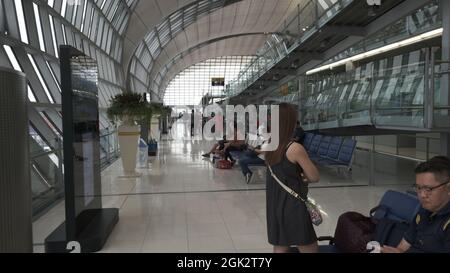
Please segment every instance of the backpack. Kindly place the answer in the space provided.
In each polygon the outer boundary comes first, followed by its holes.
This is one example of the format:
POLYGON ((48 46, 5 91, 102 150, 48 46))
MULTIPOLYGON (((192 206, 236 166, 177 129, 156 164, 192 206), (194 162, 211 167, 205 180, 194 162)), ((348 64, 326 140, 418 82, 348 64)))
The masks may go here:
POLYGON ((366 252, 366 247, 368 242, 372 241, 375 233, 376 225, 371 217, 367 217, 357 212, 347 212, 339 216, 334 236, 334 243, 339 250, 343 252, 352 253, 359 253, 366 252))

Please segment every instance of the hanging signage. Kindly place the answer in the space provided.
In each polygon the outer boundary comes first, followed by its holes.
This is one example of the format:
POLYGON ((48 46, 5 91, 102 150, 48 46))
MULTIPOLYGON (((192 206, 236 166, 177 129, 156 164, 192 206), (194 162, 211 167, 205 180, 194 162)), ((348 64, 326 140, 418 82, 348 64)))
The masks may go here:
POLYGON ((225 78, 221 77, 215 77, 217 78, 212 78, 211 81, 211 85, 214 86, 225 86, 225 78))

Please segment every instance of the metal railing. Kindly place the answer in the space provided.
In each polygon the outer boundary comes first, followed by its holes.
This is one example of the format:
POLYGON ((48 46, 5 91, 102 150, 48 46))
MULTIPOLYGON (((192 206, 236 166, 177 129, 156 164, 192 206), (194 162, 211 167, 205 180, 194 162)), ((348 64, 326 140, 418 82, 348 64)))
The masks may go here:
MULTIPOLYGON (((386 59, 367 64, 366 69, 369 73, 351 71, 324 76, 306 76, 300 97, 301 124, 307 130, 322 129, 355 125, 370 125, 410 129, 431 130, 437 127, 448 127, 450 120, 449 93, 448 89, 450 61, 434 61, 432 57, 425 57, 427 61, 403 65, 382 70, 374 71, 374 67, 378 67, 380 63, 388 60, 386 59)), ((426 49, 420 53, 436 55, 435 51, 426 49)))
POLYGON ((258 52, 258 57, 243 70, 239 74, 236 80, 230 82, 227 86, 225 92, 229 98, 237 95, 245 90, 265 73, 279 62, 325 24, 355 0, 339 0, 331 6, 325 9, 320 5, 319 1, 312 0, 308 2, 302 7, 298 6, 298 11, 291 20, 285 22, 283 27, 279 32, 273 33, 262 48, 258 52))
MULTIPOLYGON (((298 5, 298 10, 290 20, 285 21, 282 29, 272 35, 258 52, 258 57, 239 73, 238 78, 228 84, 225 91, 228 97, 233 97, 244 91, 257 81, 260 77, 288 55, 303 42, 320 29, 331 19, 354 1, 350 0, 342 0, 325 9, 318 3, 321 1, 309 1, 303 6, 298 5)), ((439 1, 433 0, 428 4, 414 13, 401 19, 391 26, 376 33, 358 43, 324 63, 325 64, 337 61, 343 59, 395 42, 435 29, 442 25, 442 20, 441 13, 439 9, 439 1), (423 16, 427 13, 427 17, 423 16)), ((266 86, 261 85, 259 89, 264 89, 266 86)))

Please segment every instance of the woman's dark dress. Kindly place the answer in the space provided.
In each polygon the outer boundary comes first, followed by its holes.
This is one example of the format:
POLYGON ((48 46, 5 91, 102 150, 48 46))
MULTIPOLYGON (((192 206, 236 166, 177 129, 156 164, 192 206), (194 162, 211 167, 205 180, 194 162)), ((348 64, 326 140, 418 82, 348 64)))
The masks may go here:
MULTIPOLYGON (((267 225, 269 244, 279 246, 308 245, 313 243, 318 240, 305 204, 301 201, 292 196, 285 190, 281 186, 271 175, 269 169, 267 169, 266 186, 267 225)), ((274 173, 280 181, 296 192, 305 200, 307 199, 308 189, 308 185, 302 181, 299 174, 303 171, 299 165, 289 161, 285 153, 281 162, 271 167, 274 173)))

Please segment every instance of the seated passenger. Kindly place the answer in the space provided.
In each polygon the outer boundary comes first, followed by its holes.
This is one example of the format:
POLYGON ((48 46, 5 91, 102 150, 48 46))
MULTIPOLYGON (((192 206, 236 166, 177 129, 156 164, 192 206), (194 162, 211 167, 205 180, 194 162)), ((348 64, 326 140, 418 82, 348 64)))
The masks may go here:
POLYGON ((239 164, 246 181, 246 183, 250 183, 251 179, 253 175, 252 171, 249 169, 249 165, 256 165, 263 164, 265 163, 264 156, 264 150, 267 145, 264 140, 264 142, 260 145, 255 146, 257 147, 253 147, 251 144, 247 145, 247 150, 244 156, 239 159, 239 164))
POLYGON ((225 159, 229 159, 230 158, 232 162, 234 162, 233 158, 229 152, 235 150, 242 150, 245 148, 246 144, 245 145, 245 140, 239 140, 240 136, 237 131, 237 127, 235 125, 234 135, 234 139, 232 140, 222 140, 215 144, 213 146, 209 152, 205 154, 201 155, 204 157, 210 157, 211 154, 218 154, 225 158, 225 159))
POLYGON ((202 155, 204 157, 210 157, 211 154, 219 153, 224 150, 225 144, 229 141, 223 140, 222 140, 213 145, 213 146, 209 152, 202 155))
POLYGON ((416 183, 414 187, 422 207, 398 246, 394 247, 385 246, 381 248, 381 253, 426 252, 441 252, 450 253, 450 177, 450 161, 447 157, 439 156, 421 164, 415 169, 416 177, 416 183))
POLYGON ((236 163, 230 152, 233 151, 244 151, 247 146, 245 140, 239 140, 243 138, 241 134, 238 132, 237 127, 235 127, 234 134, 234 139, 224 144, 223 154, 223 158, 226 160, 230 160, 232 164, 236 163))

